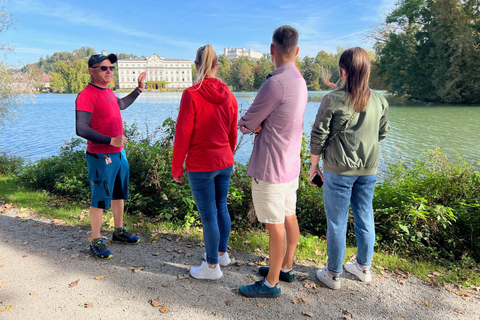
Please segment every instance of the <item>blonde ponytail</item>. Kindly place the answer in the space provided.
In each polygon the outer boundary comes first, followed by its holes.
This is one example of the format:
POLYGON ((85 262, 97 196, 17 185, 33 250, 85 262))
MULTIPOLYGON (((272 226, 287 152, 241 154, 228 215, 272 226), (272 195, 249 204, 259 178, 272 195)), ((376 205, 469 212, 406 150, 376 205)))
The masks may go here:
POLYGON ((197 51, 195 62, 196 65, 198 78, 197 83, 200 83, 200 87, 204 79, 208 77, 215 77, 215 69, 218 63, 217 56, 211 45, 207 44, 207 45, 200 47, 197 51))

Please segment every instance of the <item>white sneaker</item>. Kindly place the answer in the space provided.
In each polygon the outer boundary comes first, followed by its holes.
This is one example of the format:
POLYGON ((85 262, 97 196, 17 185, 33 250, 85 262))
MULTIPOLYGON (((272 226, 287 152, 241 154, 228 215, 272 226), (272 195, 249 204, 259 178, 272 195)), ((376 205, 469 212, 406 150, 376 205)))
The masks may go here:
POLYGON ((340 289, 341 285, 340 278, 339 276, 331 276, 329 272, 327 265, 324 269, 320 269, 316 271, 316 276, 318 279, 320 281, 328 287, 334 290, 340 289))
POLYGON ((353 262, 349 262, 345 263, 345 270, 354 275, 360 280, 364 282, 371 282, 372 278, 370 269, 362 269, 357 265, 357 261, 353 262))
POLYGON ((220 279, 223 275, 223 274, 218 263, 214 269, 209 268, 208 263, 204 261, 200 267, 190 269, 190 274, 193 278, 200 279, 215 280, 220 279))
MULTIPOLYGON (((219 254, 218 259, 218 264, 223 267, 227 266, 231 263, 231 259, 229 257, 228 252, 225 252, 221 257, 219 254)), ((206 251, 204 254, 204 260, 206 260, 206 251)))

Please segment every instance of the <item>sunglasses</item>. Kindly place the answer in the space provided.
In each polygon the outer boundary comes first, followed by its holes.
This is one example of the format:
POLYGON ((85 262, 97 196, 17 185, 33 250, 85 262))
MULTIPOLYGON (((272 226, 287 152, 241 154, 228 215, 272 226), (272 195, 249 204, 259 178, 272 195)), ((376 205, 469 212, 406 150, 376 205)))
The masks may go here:
POLYGON ((97 66, 93 67, 90 68, 100 68, 102 72, 103 70, 104 72, 108 70, 108 69, 113 72, 115 69, 115 67, 113 66, 97 66))

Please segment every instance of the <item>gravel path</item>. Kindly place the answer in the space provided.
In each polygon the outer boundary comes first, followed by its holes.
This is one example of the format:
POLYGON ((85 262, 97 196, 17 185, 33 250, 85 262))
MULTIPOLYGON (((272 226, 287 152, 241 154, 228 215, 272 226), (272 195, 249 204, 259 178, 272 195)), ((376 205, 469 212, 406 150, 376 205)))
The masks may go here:
POLYGON ((399 272, 388 272, 374 275, 374 281, 370 284, 361 283, 346 273, 342 276, 342 289, 334 291, 317 285, 314 265, 298 264, 294 266, 298 279, 291 284, 281 283, 282 296, 276 299, 245 299, 237 293, 237 287, 260 279, 256 272, 258 264, 262 264, 264 257, 242 252, 230 252, 231 257, 235 257, 235 263, 222 269, 224 277, 217 281, 204 281, 186 277, 189 268, 200 265, 204 251, 201 244, 185 241, 168 234, 160 234, 158 240, 152 243, 149 237, 142 235, 140 244, 132 246, 117 244, 109 246, 115 257, 104 262, 90 257, 86 249, 88 230, 82 227, 67 226, 61 221, 42 218, 27 210, 0 207, 0 319, 183 319, 409 319, 480 319, 480 297, 477 292, 467 292, 451 286, 437 286, 399 272))

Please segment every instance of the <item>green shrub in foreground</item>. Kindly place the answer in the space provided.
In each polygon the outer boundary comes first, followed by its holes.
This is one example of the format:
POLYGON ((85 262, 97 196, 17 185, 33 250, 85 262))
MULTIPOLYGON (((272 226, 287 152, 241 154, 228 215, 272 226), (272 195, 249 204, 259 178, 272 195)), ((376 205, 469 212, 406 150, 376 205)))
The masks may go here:
POLYGON ((24 162, 23 158, 16 156, 11 155, 5 152, 0 152, 0 175, 4 175, 4 176, 12 174, 16 174, 20 173, 22 167, 24 163, 24 162))

